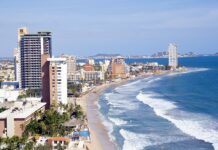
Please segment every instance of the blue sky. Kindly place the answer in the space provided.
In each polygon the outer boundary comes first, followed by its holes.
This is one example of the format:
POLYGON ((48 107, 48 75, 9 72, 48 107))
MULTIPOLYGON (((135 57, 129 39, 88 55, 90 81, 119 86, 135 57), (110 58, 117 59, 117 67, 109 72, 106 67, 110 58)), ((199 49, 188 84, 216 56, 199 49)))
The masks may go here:
POLYGON ((51 31, 53 34, 53 54, 57 55, 63 53, 84 56, 88 56, 99 53, 119 53, 127 55, 138 55, 151 54, 160 51, 166 50, 169 42, 176 42, 179 48, 179 52, 183 53, 191 51, 198 53, 213 53, 218 52, 218 0, 39 0, 35 1, 25 0, 1 0, 0 5, 0 45, 0 56, 13 56, 13 48, 17 46, 17 27, 27 26, 31 32, 44 31, 51 31))

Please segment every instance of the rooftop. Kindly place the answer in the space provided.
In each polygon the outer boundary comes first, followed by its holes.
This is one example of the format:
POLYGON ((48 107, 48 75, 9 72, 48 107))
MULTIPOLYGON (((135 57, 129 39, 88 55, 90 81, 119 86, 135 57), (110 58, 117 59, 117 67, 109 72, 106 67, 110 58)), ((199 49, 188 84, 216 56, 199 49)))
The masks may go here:
POLYGON ((47 104, 45 103, 44 103, 36 101, 29 102, 27 101, 18 101, 20 102, 16 102, 15 101, 14 106, 7 110, 2 112, 1 114, 0 112, 0 119, 4 119, 11 115, 15 118, 24 119, 31 115, 32 114, 36 111, 45 106, 47 104))
POLYGON ((62 61, 66 61, 66 58, 57 58, 51 57, 53 58, 48 58, 47 60, 52 62, 53 60, 53 62, 62 61))
POLYGON ((70 139, 69 138, 61 137, 52 137, 47 139, 49 140, 47 141, 69 141, 70 139))

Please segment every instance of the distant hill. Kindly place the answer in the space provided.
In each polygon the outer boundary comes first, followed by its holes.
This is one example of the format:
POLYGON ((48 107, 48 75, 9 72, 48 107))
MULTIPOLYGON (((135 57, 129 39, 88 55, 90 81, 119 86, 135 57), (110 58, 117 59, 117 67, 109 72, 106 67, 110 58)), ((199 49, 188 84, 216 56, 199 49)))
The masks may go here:
POLYGON ((107 59, 115 57, 122 56, 121 54, 97 54, 93 56, 88 57, 91 58, 98 59, 102 59, 109 58, 107 59))

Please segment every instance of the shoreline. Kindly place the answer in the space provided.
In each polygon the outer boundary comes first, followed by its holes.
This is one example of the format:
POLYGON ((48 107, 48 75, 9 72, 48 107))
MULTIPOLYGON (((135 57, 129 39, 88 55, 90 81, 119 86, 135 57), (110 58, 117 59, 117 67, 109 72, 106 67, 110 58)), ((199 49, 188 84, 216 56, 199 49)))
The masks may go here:
POLYGON ((88 125, 90 130, 91 136, 91 143, 87 144, 88 148, 91 150, 103 150, 101 149, 108 150, 117 150, 117 148, 116 143, 113 142, 110 137, 108 133, 108 130, 103 123, 102 120, 98 105, 98 102, 102 93, 109 88, 114 87, 120 86, 130 81, 129 79, 124 79, 126 80, 122 80, 119 82, 113 82, 108 84, 104 84, 95 88, 87 94, 86 102, 87 104, 87 113, 88 125))
POLYGON ((120 81, 108 83, 109 84, 105 84, 98 86, 97 86, 86 94, 76 100, 77 104, 81 105, 87 117, 88 121, 88 126, 90 131, 91 141, 90 143, 86 143, 85 145, 87 146, 89 150, 103 150, 101 149, 108 150, 117 150, 117 148, 116 144, 112 141, 110 137, 109 138, 108 130, 103 123, 100 114, 98 106, 98 102, 102 93, 109 88, 114 87, 120 86, 132 80, 135 80, 140 77, 137 77, 133 79, 124 79, 120 81))
POLYGON ((82 107, 87 117, 89 130, 90 130, 91 142, 89 143, 85 143, 85 144, 88 148, 88 150, 103 150, 101 149, 108 150, 117 150, 118 148, 115 142, 110 139, 109 135, 108 130, 106 126, 104 124, 102 120, 100 112, 98 106, 98 102, 102 93, 109 88, 115 88, 115 87, 123 85, 131 81, 137 80, 141 78, 147 78, 151 76, 172 74, 176 72, 168 71, 163 71, 165 72, 151 74, 145 73, 141 74, 134 78, 123 79, 119 81, 109 83, 98 86, 97 86, 85 94, 78 98, 76 102, 82 107))
POLYGON ((122 80, 109 83, 106 83, 96 87, 76 100, 77 104, 81 105, 87 117, 89 130, 90 130, 91 142, 89 143, 85 143, 89 150, 103 150, 101 149, 108 150, 117 150, 118 148, 115 142, 110 139, 109 135, 108 130, 103 123, 102 120, 98 105, 98 102, 102 93, 109 88, 114 88, 125 84, 131 81, 137 80, 141 78, 146 78, 153 75, 154 74, 146 74, 146 73, 138 76, 134 78, 122 79, 122 80))

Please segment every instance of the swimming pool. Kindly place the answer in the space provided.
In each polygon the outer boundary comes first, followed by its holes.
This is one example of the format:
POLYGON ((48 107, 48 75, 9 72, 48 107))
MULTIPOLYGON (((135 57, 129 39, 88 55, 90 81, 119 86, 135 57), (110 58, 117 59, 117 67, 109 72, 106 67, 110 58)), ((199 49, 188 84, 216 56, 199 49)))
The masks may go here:
POLYGON ((85 137, 89 137, 90 135, 89 131, 80 131, 79 134, 80 136, 85 137))

